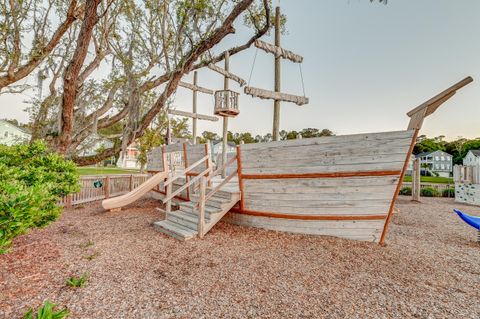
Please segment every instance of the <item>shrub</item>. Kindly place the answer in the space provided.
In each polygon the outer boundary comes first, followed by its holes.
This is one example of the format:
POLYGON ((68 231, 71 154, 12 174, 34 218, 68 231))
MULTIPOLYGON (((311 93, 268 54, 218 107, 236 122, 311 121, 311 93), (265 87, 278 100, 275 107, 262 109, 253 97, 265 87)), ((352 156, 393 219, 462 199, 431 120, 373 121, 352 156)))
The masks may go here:
POLYGON ((421 189, 421 196, 426 197, 437 197, 439 196, 439 192, 435 189, 430 187, 426 187, 421 189))
POLYGON ((33 227, 42 227, 57 219, 61 212, 61 208, 57 205, 61 197, 79 190, 78 176, 74 162, 64 160, 61 156, 48 150, 45 144, 40 141, 29 145, 4 146, 0 144, 0 253, 4 253, 10 244, 12 239, 33 227))
POLYGON ((442 191, 442 197, 453 197, 451 198, 455 197, 455 188, 450 188, 452 187, 448 188, 447 188, 442 191))
POLYGON ((412 195, 412 188, 410 187, 404 187, 400 190, 399 194, 402 195, 412 195))
POLYGON ((66 309, 64 309, 57 311, 54 310, 56 306, 57 305, 53 304, 47 300, 44 304, 38 311, 35 317, 32 310, 34 309, 30 309, 23 317, 23 319, 61 319, 65 318, 69 316, 69 311, 66 309))
POLYGON ((66 283, 67 285, 71 287, 78 288, 84 287, 87 281, 87 276, 85 275, 81 275, 83 276, 76 278, 77 277, 73 277, 67 278, 66 283))

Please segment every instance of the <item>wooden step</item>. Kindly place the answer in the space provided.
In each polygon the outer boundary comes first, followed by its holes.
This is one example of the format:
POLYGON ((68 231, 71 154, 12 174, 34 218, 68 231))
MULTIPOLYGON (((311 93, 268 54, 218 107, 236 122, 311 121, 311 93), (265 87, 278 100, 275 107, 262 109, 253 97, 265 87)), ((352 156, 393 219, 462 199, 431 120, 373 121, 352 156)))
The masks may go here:
MULTIPOLYGON (((232 196, 237 194, 237 195, 241 193, 239 192, 233 192, 221 190, 219 190, 214 193, 213 197, 218 197, 226 199, 232 199, 232 196)), ((213 189, 211 188, 207 188, 206 194, 207 192, 207 194, 213 189)))
POLYGON ((198 217, 182 211, 175 211, 168 214, 167 219, 176 223, 183 226, 196 231, 198 227, 198 217))
MULTIPOLYGON (((231 201, 231 199, 227 199, 213 196, 206 201, 206 206, 215 207, 215 208, 222 209, 229 205, 229 204, 231 201)), ((192 195, 190 198, 192 202, 195 202, 195 205, 199 200, 199 199, 197 195, 192 195)))
MULTIPOLYGON (((193 212, 193 211, 197 211, 197 206, 196 208, 197 203, 195 202, 184 202, 179 204, 180 209, 187 211, 186 210, 188 209, 193 212)), ((205 213, 214 213, 220 210, 220 208, 218 207, 211 206, 209 201, 208 201, 205 206, 205 213)))
MULTIPOLYGON (((177 211, 188 215, 192 217, 193 218, 198 219, 198 211, 193 211, 189 209, 188 210, 184 209, 181 209, 177 211)), ((218 212, 216 211, 215 211, 211 213, 209 212, 205 212, 205 219, 206 223, 209 223, 212 216, 213 216, 218 212)))
POLYGON ((161 220, 163 221, 154 222, 155 229, 165 234, 178 240, 184 241, 193 238, 197 236, 197 231, 193 230, 174 222, 170 220, 161 220))

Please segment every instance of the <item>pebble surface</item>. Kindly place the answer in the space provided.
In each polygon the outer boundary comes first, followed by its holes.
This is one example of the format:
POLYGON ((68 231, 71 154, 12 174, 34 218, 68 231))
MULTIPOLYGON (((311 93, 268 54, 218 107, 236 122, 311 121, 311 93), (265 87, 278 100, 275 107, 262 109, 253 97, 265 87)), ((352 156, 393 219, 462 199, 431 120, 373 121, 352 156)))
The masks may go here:
POLYGON ((480 207, 461 205, 450 199, 422 198, 422 203, 413 203, 406 197, 400 196, 385 247, 373 243, 359 242, 329 237, 292 234, 235 226, 220 222, 203 239, 179 242, 154 230, 152 223, 164 217, 155 209, 159 202, 149 199, 141 200, 119 212, 104 212, 98 202, 66 211, 59 220, 43 229, 35 229, 15 239, 11 252, 0 256, 0 318, 20 318, 31 307, 37 307, 46 299, 70 310, 72 318, 480 318, 480 244, 476 243, 476 232, 450 211, 455 207, 480 217, 480 207), (88 281, 85 287, 76 289, 65 286, 65 278, 87 274, 88 281))

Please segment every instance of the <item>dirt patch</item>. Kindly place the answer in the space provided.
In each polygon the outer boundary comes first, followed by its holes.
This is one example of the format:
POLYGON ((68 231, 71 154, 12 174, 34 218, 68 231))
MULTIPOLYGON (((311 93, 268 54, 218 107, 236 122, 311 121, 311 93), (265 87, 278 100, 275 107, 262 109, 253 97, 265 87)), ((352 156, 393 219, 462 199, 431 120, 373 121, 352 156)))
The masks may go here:
POLYGON ((475 242, 476 233, 450 211, 455 207, 480 216, 480 208, 457 204, 449 199, 424 199, 422 204, 414 204, 402 196, 398 203, 399 213, 395 214, 385 248, 371 243, 350 241, 330 237, 298 235, 241 227, 220 223, 202 240, 179 242, 155 231, 151 223, 164 218, 156 209, 158 202, 151 200, 140 201, 118 213, 104 212, 97 203, 65 212, 59 220, 44 229, 34 230, 16 239, 10 254, 0 255, 0 318, 18 318, 31 306, 38 307, 46 298, 71 310, 71 318, 258 318, 386 318, 431 317, 478 318, 480 294, 480 245, 475 242), (66 288, 65 278, 87 274, 88 282, 83 289, 66 288))

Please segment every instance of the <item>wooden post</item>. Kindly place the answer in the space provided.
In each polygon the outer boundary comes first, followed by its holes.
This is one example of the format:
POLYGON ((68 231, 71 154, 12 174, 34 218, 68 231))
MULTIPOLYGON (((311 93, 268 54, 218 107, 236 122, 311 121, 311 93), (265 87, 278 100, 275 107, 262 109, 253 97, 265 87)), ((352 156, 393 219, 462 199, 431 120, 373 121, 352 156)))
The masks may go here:
MULTIPOLYGON (((227 162, 228 130, 228 118, 227 116, 223 116, 223 129, 222 152, 222 167, 227 162)), ((229 53, 227 50, 224 57, 225 59, 225 69, 228 73, 229 69, 229 53)), ((224 80, 224 90, 225 90, 229 90, 229 79, 225 75, 224 80)), ((228 91, 225 92, 226 95, 225 98, 225 108, 229 108, 229 95, 228 91)), ((226 177, 226 167, 222 172, 221 176, 224 178, 226 177)))
POLYGON ((105 194, 105 198, 108 199, 110 196, 110 176, 107 175, 105 181, 104 190, 105 194))
POLYGON ((244 186, 242 176, 242 171, 241 152, 241 146, 236 145, 238 146, 236 147, 237 165, 237 172, 239 187, 241 197, 240 202, 240 210, 243 211, 244 209, 244 186))
MULTIPOLYGON (((274 100, 274 110, 273 127, 273 131, 272 135, 273 137, 273 141, 279 141, 280 112, 280 100, 274 100)), ((281 88, 281 84, 280 80, 281 74, 281 57, 276 55, 275 60, 275 85, 274 92, 280 92, 281 88)), ((277 6, 275 16, 275 45, 280 48, 280 33, 281 29, 280 22, 280 18, 281 14, 279 6, 277 6)))
POLYGON ((199 238, 203 238, 204 234, 205 224, 205 207, 206 185, 206 177, 202 176, 200 180, 199 204, 198 213, 198 220, 197 229, 199 238))
POLYGON ((134 188, 134 178, 133 174, 131 174, 129 180, 129 188, 131 192, 134 188))
POLYGON ((211 176, 213 171, 213 165, 211 155, 211 147, 209 142, 207 140, 207 143, 205 145, 205 155, 208 155, 208 158, 206 162, 206 167, 209 168, 210 168, 210 172, 208 174, 209 177, 208 182, 208 187, 211 187, 212 185, 212 180, 213 176, 211 176))
POLYGON ((66 197, 64 207, 67 208, 71 208, 73 206, 72 203, 72 194, 68 194, 70 195, 66 195, 68 196, 66 197))
POLYGON ((412 201, 420 202, 420 198, 421 190, 420 192, 421 186, 421 176, 420 172, 421 172, 420 162, 420 158, 416 158, 413 162, 412 181, 412 201))
MULTIPOLYGON (((197 123, 198 119, 194 117, 193 120, 192 130, 193 138, 193 144, 196 144, 197 142, 197 123)), ((193 90, 193 98, 192 105, 193 113, 196 114, 197 112, 197 90, 193 90)), ((197 75, 197 71, 194 71, 193 80, 193 85, 196 86, 197 86, 197 80, 198 76, 197 75)))
MULTIPOLYGON (((165 210, 165 219, 167 219, 169 214, 171 213, 171 201, 173 200, 169 199, 165 204, 166 205, 165 210)), ((168 198, 172 193, 172 187, 173 183, 169 183, 166 188, 166 193, 165 197, 168 198)), ((169 174, 169 178, 166 180, 170 179, 173 175, 173 172, 170 172, 169 174)))

